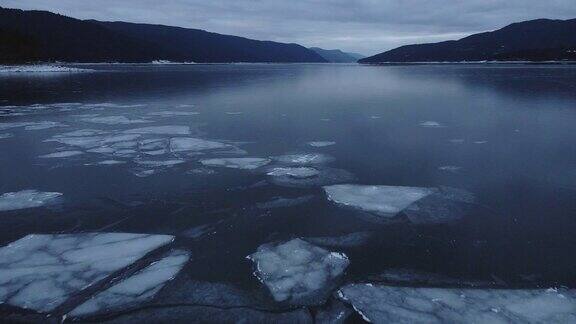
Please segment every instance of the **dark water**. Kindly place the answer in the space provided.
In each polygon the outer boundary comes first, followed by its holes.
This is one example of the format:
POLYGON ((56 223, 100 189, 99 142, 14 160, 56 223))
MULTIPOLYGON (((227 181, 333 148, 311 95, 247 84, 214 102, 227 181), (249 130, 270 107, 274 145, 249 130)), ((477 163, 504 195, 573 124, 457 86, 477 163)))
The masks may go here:
POLYGON ((377 231, 375 243, 346 252, 352 261, 347 276, 351 280, 393 268, 404 268, 439 273, 462 279, 500 279, 511 284, 539 286, 560 285, 575 287, 576 213, 576 68, 560 66, 392 66, 322 65, 197 65, 189 66, 93 66, 98 72, 43 75, 0 75, 0 98, 2 106, 19 106, 0 116, 1 123, 52 121, 69 126, 30 131, 17 128, 1 131, 15 136, 0 140, 0 193, 31 189, 63 193, 62 203, 50 207, 0 213, 0 243, 5 244, 29 233, 70 233, 92 231, 159 233, 178 235, 178 243, 193 250, 193 262, 184 270, 189 278, 227 282, 254 289, 260 284, 252 277, 252 263, 244 258, 263 243, 296 237, 335 236, 361 231, 377 231), (290 188, 272 184, 264 173, 214 167, 215 174, 189 173, 201 167, 197 161, 211 154, 186 158, 186 162, 143 179, 132 174, 133 162, 112 166, 85 166, 90 162, 104 160, 98 155, 87 154, 63 159, 38 159, 40 155, 52 153, 63 145, 43 141, 56 135, 80 129, 118 130, 159 125, 191 125, 194 137, 232 143, 252 157, 267 157, 290 153, 319 152, 333 157, 330 167, 348 171, 357 178, 352 183, 382 185, 427 187, 450 186, 475 193, 479 203, 461 222, 424 226, 406 224, 376 225, 327 201, 321 187, 290 188), (79 121, 80 115, 123 116, 134 119, 159 111, 195 111, 199 115, 156 118, 152 124, 106 125, 79 121), (310 195, 315 197, 301 205, 266 210, 256 206, 277 197, 293 198, 310 195), (203 224, 213 224, 214 232, 200 239, 186 238, 187 231, 203 224), (52 106, 19 116, 13 113, 36 104, 46 105, 58 103, 82 103, 67 109, 52 106), (317 149, 306 144, 311 141, 333 141, 337 144, 317 149), (439 123, 442 127, 421 127, 426 120, 439 123))

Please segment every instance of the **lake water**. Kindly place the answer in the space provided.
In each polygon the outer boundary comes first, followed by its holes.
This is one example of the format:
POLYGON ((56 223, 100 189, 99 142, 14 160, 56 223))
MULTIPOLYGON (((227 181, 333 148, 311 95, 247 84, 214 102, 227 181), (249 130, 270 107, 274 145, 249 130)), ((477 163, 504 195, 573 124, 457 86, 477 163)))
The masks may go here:
POLYGON ((576 207, 576 67, 556 65, 434 65, 378 66, 305 64, 284 65, 108 65, 82 66, 96 71, 87 73, 0 74, 0 135, 0 182, 0 194, 28 190, 62 193, 48 205, 35 208, 0 211, 0 245, 5 245, 31 233, 53 233, 116 232, 175 235, 175 245, 191 252, 191 259, 176 279, 180 283, 188 281, 223 283, 256 295, 270 305, 277 305, 254 275, 254 263, 246 258, 262 244, 314 237, 338 237, 353 233, 371 233, 368 242, 329 250, 345 253, 351 262, 342 280, 346 282, 360 281, 393 269, 439 274, 463 282, 475 281, 510 287, 576 287, 576 207), (376 222, 365 213, 328 200, 322 185, 350 184, 462 189, 476 197, 454 221, 407 221, 402 214, 388 222, 376 222), (216 158, 260 158, 244 169, 217 166, 216 158), (303 172, 315 170, 321 175, 283 176, 267 174, 285 171, 291 167, 303 172), (317 161, 303 162, 286 154, 316 154, 317 161))

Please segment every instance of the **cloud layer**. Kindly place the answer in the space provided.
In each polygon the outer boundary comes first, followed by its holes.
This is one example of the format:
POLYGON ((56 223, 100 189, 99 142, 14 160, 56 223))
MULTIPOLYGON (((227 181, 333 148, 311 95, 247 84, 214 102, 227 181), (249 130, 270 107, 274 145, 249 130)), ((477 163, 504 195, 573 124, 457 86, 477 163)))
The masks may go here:
POLYGON ((97 0, 89 1, 67 0, 0 0, 0 6, 15 8, 47 10, 82 19, 115 20, 173 25, 200 29, 258 39, 299 43, 306 46, 317 46, 327 48, 338 48, 370 55, 405 44, 427 42, 458 38, 472 33, 500 28, 512 22, 538 18, 552 18, 563 19, 576 18, 576 7, 573 0, 357 0, 299 0, 295 1, 277 0, 128 0, 97 0))

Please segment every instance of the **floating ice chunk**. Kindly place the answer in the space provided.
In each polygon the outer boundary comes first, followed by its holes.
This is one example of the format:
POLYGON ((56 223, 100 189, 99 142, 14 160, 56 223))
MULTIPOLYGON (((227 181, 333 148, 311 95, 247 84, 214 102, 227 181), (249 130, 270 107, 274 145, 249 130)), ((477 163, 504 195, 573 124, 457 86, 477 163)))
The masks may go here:
POLYGON ((448 141, 451 143, 454 144, 462 144, 466 141, 463 139, 452 139, 448 141))
POLYGON ((68 315, 75 316, 83 316, 95 313, 107 312, 140 304, 153 298, 160 289, 177 275, 190 258, 190 254, 185 251, 177 250, 170 253, 162 259, 155 262, 126 279, 95 295, 90 299, 72 310, 68 315))
POLYGON ((83 130, 78 130, 65 133, 55 136, 56 137, 60 137, 64 138, 69 137, 86 137, 107 134, 107 131, 88 129, 81 129, 83 130))
POLYGON ((272 160, 265 158, 215 158, 213 159, 208 159, 200 160, 200 163, 206 166, 215 167, 222 167, 238 169, 249 170, 253 170, 269 164, 272 160))
POLYGON ((303 179, 304 178, 308 178, 316 176, 321 172, 314 168, 308 167, 300 167, 292 168, 280 167, 278 168, 274 168, 269 171, 266 175, 273 176, 280 176, 278 177, 286 176, 303 179))
POLYGON ((172 159, 168 160, 137 160, 135 161, 137 164, 145 167, 154 168, 162 167, 169 168, 179 164, 185 163, 186 161, 182 159, 172 159))
POLYGON ((111 154, 115 152, 116 150, 116 149, 109 147, 108 147, 105 146, 96 148, 92 149, 86 151, 90 153, 107 154, 111 154))
POLYGON ((203 237, 207 234, 216 232, 215 231, 215 224, 205 224, 203 225, 197 226, 187 230, 182 233, 183 236, 197 240, 203 237))
POLYGON ((488 143, 488 141, 475 141, 474 144, 484 144, 488 143))
POLYGON ((166 149, 168 146, 168 139, 146 139, 148 140, 144 140, 140 141, 139 146, 141 150, 153 150, 166 149))
POLYGON ((454 173, 456 173, 462 170, 462 167, 456 166, 448 165, 446 166, 442 166, 438 168, 439 170, 454 173))
POLYGON ((229 145, 223 143, 212 141, 195 138, 190 138, 182 137, 180 138, 172 138, 170 141, 170 148, 172 152, 200 151, 206 150, 210 150, 221 149, 229 147, 229 145))
POLYGON ((241 115, 244 113, 239 111, 237 112, 226 112, 227 115, 241 115))
POLYGON ((150 126, 152 127, 147 127, 127 130, 123 133, 132 134, 142 134, 163 135, 187 135, 191 134, 191 130, 189 126, 150 126))
POLYGON ((315 196, 310 195, 294 198, 287 198, 279 197, 269 201, 260 203, 257 203, 257 207, 261 209, 265 209, 284 208, 291 207, 299 205, 304 204, 312 200, 315 196))
POLYGON ((49 204, 54 203, 56 199, 62 196, 62 193, 52 192, 42 192, 34 190, 25 190, 23 191, 7 193, 0 195, 0 211, 6 211, 23 209, 34 208, 40 207, 49 204))
POLYGON ((342 288, 339 292, 340 299, 353 305, 354 309, 362 315, 367 321, 375 323, 570 323, 576 321, 576 290, 569 290, 558 292, 541 289, 528 290, 516 289, 453 289, 431 288, 398 287, 370 284, 352 284, 342 288))
POLYGON ((126 163, 125 161, 115 160, 106 160, 98 162, 91 164, 92 165, 103 165, 107 166, 112 165, 124 164, 126 163))
POLYGON ((166 117, 172 117, 191 116, 197 115, 200 113, 198 112, 197 112, 177 111, 163 111, 159 112, 152 112, 147 114, 151 116, 166 117))
POLYGON ((430 128, 439 128, 444 126, 435 121, 423 121, 425 122, 421 122, 420 125, 421 127, 430 128))
POLYGON ((23 128, 26 130, 43 130, 58 127, 66 127, 67 125, 57 122, 46 121, 42 122, 28 123, 29 124, 23 128))
POLYGON ((84 152, 80 151, 59 151, 61 152, 50 153, 52 154, 41 155, 40 158, 64 158, 76 156, 84 154, 84 152))
POLYGON ((15 66, 11 65, 7 66, 3 64, 0 68, 0 73, 67 73, 90 72, 94 71, 89 69, 84 69, 69 67, 54 65, 17 65, 15 66))
POLYGON ((346 184, 342 185, 336 185, 323 187, 329 200, 337 204, 354 208, 364 211, 375 213, 385 218, 391 218, 415 202, 435 192, 435 189, 429 188, 408 187, 386 186, 376 186, 346 184))
POLYGON ((19 307, 31 309, 41 312, 48 312, 56 308, 72 295, 89 286, 94 284, 115 272, 133 263, 148 253, 172 241, 174 237, 167 235, 133 234, 121 233, 92 233, 88 234, 43 235, 29 235, 0 249, 0 302, 19 307))
POLYGON ((308 243, 300 239, 295 239, 288 242, 276 245, 272 244, 261 245, 256 252, 247 258, 256 263, 255 276, 266 285, 276 301, 281 302, 286 302, 293 305, 302 305, 323 303, 329 295, 337 280, 343 273, 350 261, 344 254, 331 252, 308 243))
POLYGON ((168 153, 168 151, 164 149, 159 149, 161 150, 149 151, 144 151, 143 153, 147 155, 154 156, 164 155, 168 153))
POLYGON ((13 135, 9 133, 0 133, 0 139, 5 139, 13 137, 13 135))
POLYGON ((352 174, 345 170, 330 168, 322 168, 318 169, 306 168, 280 168, 283 170, 279 170, 277 168, 270 181, 275 184, 281 186, 302 188, 316 186, 322 186, 353 181, 355 178, 352 174), (317 173, 316 176, 312 174, 317 173))
POLYGON ((139 119, 130 119, 124 116, 105 116, 103 117, 99 117, 85 118, 81 119, 81 121, 86 122, 102 124, 111 125, 128 124, 147 123, 151 122, 149 120, 139 119))
POLYGON ((290 164, 303 165, 324 164, 322 163, 332 162, 333 158, 324 154, 316 153, 310 153, 306 154, 295 154, 285 155, 279 156, 275 158, 278 162, 290 164))
POLYGON ((24 129, 29 131, 34 130, 41 130, 53 128, 58 127, 66 127, 66 125, 57 122, 47 121, 43 121, 41 122, 28 122, 6 123, 0 123, 0 130, 4 130, 23 127, 24 129))
POLYGON ((144 169, 146 170, 140 169, 134 169, 129 171, 136 176, 141 178, 145 178, 153 175, 159 172, 157 171, 159 170, 151 169, 144 169))
POLYGON ((138 146, 138 142, 132 141, 127 141, 125 142, 118 142, 111 145, 109 146, 116 149, 123 149, 134 148, 138 146))
POLYGON ((328 141, 316 141, 314 142, 309 142, 308 144, 313 147, 324 147, 331 146, 336 144, 336 142, 328 141))
POLYGON ((316 314, 314 323, 321 324, 342 324, 347 323, 348 318, 354 313, 354 310, 350 307, 338 300, 332 300, 329 304, 319 309, 316 314))
POLYGON ((137 155, 138 152, 136 150, 128 149, 124 149, 122 150, 118 150, 113 153, 114 156, 123 157, 132 157, 136 155, 137 155))

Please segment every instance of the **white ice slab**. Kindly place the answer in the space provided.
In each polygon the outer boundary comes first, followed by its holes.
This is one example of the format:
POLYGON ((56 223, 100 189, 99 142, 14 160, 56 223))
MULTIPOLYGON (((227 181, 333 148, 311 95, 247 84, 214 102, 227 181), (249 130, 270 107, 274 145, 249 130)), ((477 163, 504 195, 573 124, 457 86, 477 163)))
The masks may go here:
POLYGON ((316 153, 308 153, 306 154, 294 154, 284 155, 276 157, 276 160, 282 163, 301 165, 307 165, 320 164, 329 162, 334 159, 324 154, 316 153))
POLYGON ((420 123, 421 128, 422 127, 429 128, 439 128, 443 127, 443 125, 435 121, 424 121, 420 123))
POLYGON ((308 144, 313 147, 324 147, 331 146, 336 144, 336 142, 330 141, 312 141, 314 142, 309 142, 308 144))
POLYGON ((124 133, 131 134, 142 134, 163 135, 188 135, 192 132, 189 126, 150 126, 152 127, 137 128, 124 131, 124 133))
POLYGON ((185 163, 186 161, 182 159, 170 159, 168 160, 136 160, 135 162, 139 165, 150 168, 167 168, 172 167, 179 164, 185 163))
POLYGON ((269 164, 272 160, 265 158, 216 158, 212 159, 205 159, 200 161, 203 165, 213 167, 224 167, 229 168, 249 170, 253 170, 269 164))
POLYGON ((170 148, 172 152, 176 152, 199 151, 208 150, 221 149, 229 147, 228 144, 207 140, 196 138, 178 137, 180 138, 172 138, 170 141, 170 148))
POLYGON ((38 156, 41 158, 64 158, 76 156, 84 154, 84 152, 80 151, 59 151, 61 152, 57 152, 49 154, 38 156))
POLYGON ((111 125, 136 124, 141 123, 149 123, 150 121, 149 120, 141 119, 130 119, 124 116, 103 116, 105 117, 100 117, 82 118, 81 121, 86 122, 102 124, 111 125))
POLYGON ((10 65, 8 66, 2 65, 0 68, 0 73, 68 73, 89 72, 94 71, 89 69, 84 69, 54 65, 20 65, 14 66, 10 65))
POLYGON ((430 188, 410 187, 384 186, 356 185, 354 184, 344 184, 324 187, 328 199, 337 204, 354 208, 368 212, 372 212, 384 217, 392 217, 415 202, 435 192, 435 189, 430 188))
POLYGON ((172 280, 189 260, 190 255, 187 251, 177 250, 170 253, 159 261, 155 262, 126 279, 95 295, 90 299, 77 307, 68 314, 74 316, 82 316, 105 311, 111 311, 128 307, 145 302, 153 298, 157 292, 161 290, 168 281, 172 280))
POLYGON ((494 289, 453 289, 431 288, 397 287, 368 284, 354 284, 343 287, 338 293, 341 299, 351 304, 367 321, 375 323, 527 323, 576 323, 576 291, 572 290, 540 289, 530 290, 516 289, 512 290, 494 289))
POLYGON ((103 279, 112 273, 133 263, 149 252, 171 242, 174 237, 167 235, 133 234, 121 233, 91 233, 87 234, 42 235, 29 235, 0 249, 0 301, 14 306, 30 309, 41 312, 48 312, 54 309, 64 302, 71 295, 103 279))
POLYGON ((23 190, 23 191, 7 193, 0 195, 0 211, 5 211, 16 210, 40 207, 54 202, 63 194, 55 192, 42 192, 34 190, 23 190))
POLYGON ((266 175, 273 176, 279 176, 277 177, 287 176, 295 178, 308 178, 316 176, 321 173, 317 169, 309 167, 295 167, 291 168, 287 167, 277 167, 279 168, 274 168, 269 171, 266 175))
POLYGON ((307 304, 317 302, 327 298, 336 281, 343 273, 349 263, 348 258, 343 254, 328 251, 299 239, 295 239, 288 242, 276 245, 268 244, 260 246, 256 252, 247 257, 256 264, 255 276, 268 287, 274 299, 279 302, 285 302, 295 305, 307 304))
POLYGON ((197 115, 200 113, 198 112, 197 112, 177 111, 163 111, 159 112, 152 112, 147 114, 151 116, 164 117, 172 117, 191 116, 197 115))

